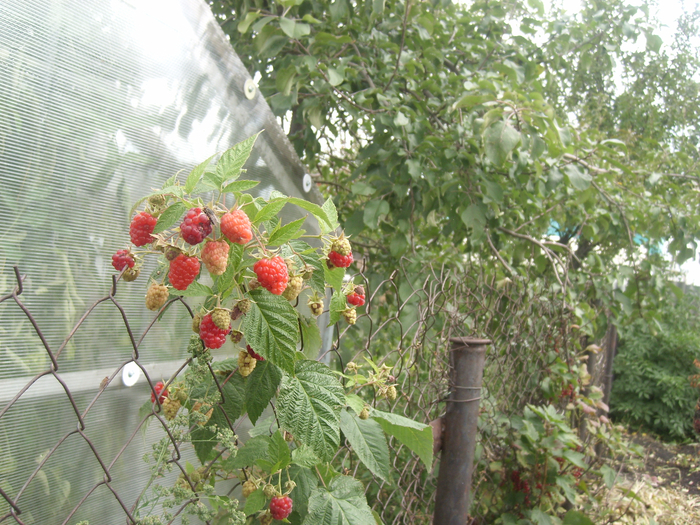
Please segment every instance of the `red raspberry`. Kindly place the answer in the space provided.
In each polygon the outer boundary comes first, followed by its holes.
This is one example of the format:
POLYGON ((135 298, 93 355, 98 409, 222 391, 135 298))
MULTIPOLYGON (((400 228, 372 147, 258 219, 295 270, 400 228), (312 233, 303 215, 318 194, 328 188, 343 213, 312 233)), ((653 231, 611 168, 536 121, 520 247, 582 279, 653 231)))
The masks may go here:
POLYGON ((208 216, 199 208, 191 208, 186 214, 181 224, 180 228, 182 237, 188 244, 195 245, 201 243, 204 238, 212 232, 212 225, 208 216))
MULTIPOLYGON (((164 402, 165 398, 169 397, 169 392, 166 390, 164 390, 164 384, 162 381, 158 381, 154 386, 154 389, 157 395, 159 396, 158 399, 161 404, 164 402)), ((156 398, 153 392, 151 392, 151 402, 154 403, 156 398)))
POLYGON ((157 222, 157 219, 147 212, 141 212, 132 219, 130 226, 130 237, 133 244, 138 247, 151 243, 153 239, 151 236, 157 222))
POLYGON ((181 254, 171 262, 168 277, 173 287, 179 290, 185 290, 196 278, 199 273, 200 267, 200 261, 195 257, 190 257, 184 254, 181 254))
POLYGON ((265 359, 254 351, 250 345, 247 345, 246 349, 247 349, 249 355, 254 358, 258 361, 264 361, 265 359))
POLYGON ((328 260, 333 267, 339 267, 346 268, 350 266, 353 261, 353 257, 351 252, 346 257, 334 251, 331 251, 328 256, 328 260))
POLYGON ((229 251, 230 248, 228 242, 221 240, 223 241, 207 241, 205 244, 201 254, 201 258, 210 274, 213 275, 220 275, 224 273, 227 266, 229 251))
POLYGON ((253 268, 259 282, 265 289, 276 295, 281 295, 284 291, 287 285, 289 276, 287 267, 283 259, 279 256, 268 259, 262 259, 256 262, 253 268))
POLYGON ((277 497, 273 497, 270 503, 269 509, 272 515, 275 520, 283 520, 291 514, 293 502, 289 496, 281 496, 277 497))
POLYGON ((365 304, 365 296, 354 292, 348 295, 347 296, 347 301, 352 305, 357 306, 361 306, 365 304))
POLYGON ((135 263, 132 254, 127 250, 123 249, 117 251, 112 257, 112 264, 114 268, 118 271, 122 271, 126 267, 133 268, 135 263))
POLYGON ((223 215, 220 222, 221 233, 228 238, 231 242, 244 245, 252 239, 251 223, 246 213, 241 210, 237 209, 223 215))
POLYGON ((226 336, 228 335, 229 329, 220 329, 214 322, 211 314, 208 314, 203 317, 199 327, 199 335, 207 348, 216 349, 221 347, 226 341, 226 336))

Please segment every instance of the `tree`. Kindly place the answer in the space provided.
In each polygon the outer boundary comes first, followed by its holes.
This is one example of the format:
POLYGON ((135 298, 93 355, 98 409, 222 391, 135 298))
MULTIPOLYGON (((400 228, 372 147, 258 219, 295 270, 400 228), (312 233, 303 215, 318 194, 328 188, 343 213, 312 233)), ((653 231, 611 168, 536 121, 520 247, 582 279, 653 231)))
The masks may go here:
POLYGON ((655 247, 663 240, 678 263, 693 256, 699 227, 695 211, 698 201, 698 83, 692 76, 700 60, 690 41, 697 28, 698 12, 683 15, 673 43, 664 46, 646 4, 638 8, 619 2, 587 2, 578 16, 566 16, 559 8, 547 12, 539 0, 499 2, 477 1, 462 6, 448 2, 376 1, 371 2, 291 0, 280 2, 212 1, 211 6, 251 74, 260 73, 260 88, 277 114, 288 121, 292 141, 305 163, 319 175, 319 184, 328 184, 343 194, 341 212, 347 231, 388 265, 407 252, 418 258, 457 260, 466 252, 496 262, 503 277, 532 271, 552 272, 563 290, 589 286, 591 300, 604 300, 615 313, 653 312, 654 292, 664 285, 657 273, 670 267, 655 247), (566 266, 578 270, 569 282, 562 271, 566 266), (622 70, 624 83, 614 82, 622 70))

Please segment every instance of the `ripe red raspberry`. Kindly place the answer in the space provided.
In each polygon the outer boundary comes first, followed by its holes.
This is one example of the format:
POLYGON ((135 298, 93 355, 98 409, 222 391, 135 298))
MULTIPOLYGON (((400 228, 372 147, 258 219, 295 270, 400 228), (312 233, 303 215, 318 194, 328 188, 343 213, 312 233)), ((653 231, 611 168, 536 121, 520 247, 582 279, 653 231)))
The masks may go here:
MULTIPOLYGON (((169 392, 166 390, 164 390, 164 384, 162 381, 158 381, 154 386, 155 391, 158 396, 159 403, 163 403, 165 399, 169 396, 169 392)), ((152 391, 151 394, 151 403, 155 402, 156 397, 152 391)))
POLYGON ((130 226, 130 237, 133 244, 138 247, 151 243, 154 239, 151 236, 157 222, 157 219, 147 212, 141 212, 132 219, 130 226))
POLYGON ((273 497, 270 503, 270 507, 269 508, 273 518, 276 520, 282 520, 286 518, 291 514, 293 502, 289 496, 281 496, 277 497, 273 497))
POLYGON ((250 345, 247 345, 246 349, 247 349, 249 355, 256 359, 258 361, 264 361, 265 359, 254 351, 250 345))
POLYGON ((199 208, 191 208, 186 214, 181 224, 180 228, 182 237, 188 244, 195 245, 201 243, 204 238, 212 232, 212 225, 208 216, 199 208))
POLYGON ((347 296, 347 302, 352 305, 357 306, 361 306, 365 304, 365 296, 354 292, 348 295, 347 296))
POLYGON ((207 314, 202 319, 199 330, 199 335, 207 348, 216 349, 221 347, 226 341, 226 337, 229 331, 228 329, 224 330, 215 325, 211 314, 207 314))
POLYGON ((133 268, 135 263, 133 257, 128 250, 123 249, 117 251, 112 257, 112 264, 114 268, 118 271, 122 271, 126 267, 133 268))
POLYGON ((223 215, 220 222, 221 233, 226 236, 231 242, 244 245, 252 239, 252 233, 250 220, 244 211, 237 209, 229 212, 223 215))
POLYGON ((268 259, 262 259, 256 262, 253 268, 259 282, 265 289, 276 295, 281 295, 284 291, 288 282, 288 269, 283 259, 279 256, 268 259))
POLYGON ((184 254, 181 254, 171 262, 168 277, 173 287, 179 290, 184 290, 194 281, 198 274, 200 269, 200 265, 199 260, 195 257, 190 257, 184 254))
POLYGON ((346 268, 350 266, 353 261, 353 257, 351 252, 346 257, 334 251, 331 251, 328 256, 329 266, 332 267, 339 267, 346 268))
POLYGON ((223 241, 207 241, 205 244, 201 254, 201 258, 210 274, 215 275, 222 275, 225 271, 228 263, 229 245, 227 242, 222 240, 223 241))

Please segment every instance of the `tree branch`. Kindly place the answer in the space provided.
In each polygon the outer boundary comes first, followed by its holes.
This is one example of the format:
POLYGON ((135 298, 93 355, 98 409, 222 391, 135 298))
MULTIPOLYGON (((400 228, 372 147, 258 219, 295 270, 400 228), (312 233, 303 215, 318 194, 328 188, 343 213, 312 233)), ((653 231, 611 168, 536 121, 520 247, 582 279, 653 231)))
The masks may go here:
POLYGON ((394 70, 389 80, 382 90, 385 91, 390 86, 394 79, 397 73, 399 66, 401 57, 405 42, 405 37, 408 17, 410 9, 410 0, 406 0, 401 39, 400 48, 398 53, 394 70))

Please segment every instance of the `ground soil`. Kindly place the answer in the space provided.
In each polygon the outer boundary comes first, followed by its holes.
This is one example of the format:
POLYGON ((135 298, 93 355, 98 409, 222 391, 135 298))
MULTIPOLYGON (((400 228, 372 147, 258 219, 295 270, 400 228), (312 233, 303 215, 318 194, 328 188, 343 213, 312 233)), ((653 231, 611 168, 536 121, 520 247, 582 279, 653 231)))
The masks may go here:
POLYGON ((641 464, 633 470, 648 480, 652 486, 674 488, 694 496, 700 496, 700 443, 680 444, 671 444, 665 443, 648 434, 642 433, 633 433, 628 436, 632 441, 642 447, 644 451, 644 457, 641 464))

